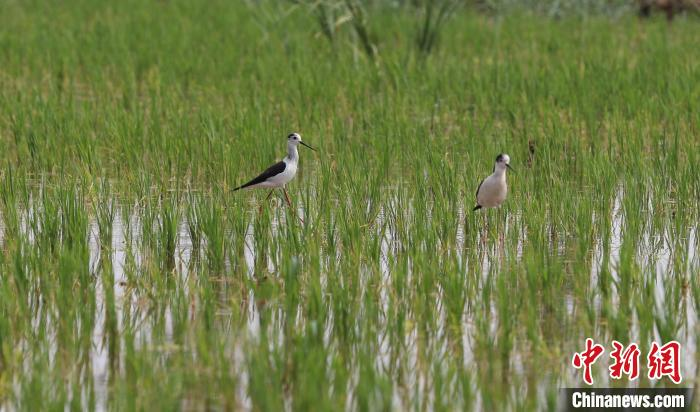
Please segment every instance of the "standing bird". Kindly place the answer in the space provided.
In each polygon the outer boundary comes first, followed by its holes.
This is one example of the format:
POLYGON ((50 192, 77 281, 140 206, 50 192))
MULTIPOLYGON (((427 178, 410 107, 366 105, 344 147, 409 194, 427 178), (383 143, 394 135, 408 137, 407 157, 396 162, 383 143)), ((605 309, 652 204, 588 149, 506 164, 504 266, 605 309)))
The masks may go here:
MULTIPOLYGON (((288 205, 292 207, 285 185, 293 179, 297 171, 299 157, 297 147, 300 144, 314 151, 315 149, 303 142, 299 133, 290 133, 287 138, 287 156, 277 163, 269 167, 257 177, 242 185, 232 190, 234 191, 247 188, 273 188, 265 199, 267 201, 276 188, 282 188, 288 205)), ((263 209, 261 204, 260 210, 263 209)))
POLYGON ((480 183, 476 193, 477 205, 473 211, 483 208, 492 208, 500 206, 505 200, 507 195, 506 172, 506 168, 513 170, 510 165, 510 157, 506 154, 499 154, 496 159, 493 173, 487 177, 480 183))

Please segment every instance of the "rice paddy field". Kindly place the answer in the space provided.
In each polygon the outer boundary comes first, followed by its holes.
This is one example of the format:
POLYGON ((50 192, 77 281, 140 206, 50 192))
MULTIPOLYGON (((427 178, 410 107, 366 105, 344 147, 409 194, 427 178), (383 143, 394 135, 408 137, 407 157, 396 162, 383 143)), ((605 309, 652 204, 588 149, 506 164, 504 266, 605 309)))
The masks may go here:
MULTIPOLYGON (((547 15, 537 10, 455 8, 437 22, 426 8, 402 2, 345 2, 322 8, 304 3, 261 1, 0 1, 0 410, 419 410, 555 410, 560 387, 582 386, 582 374, 570 364, 589 336, 609 350, 611 340, 639 343, 644 357, 653 341, 681 343, 683 388, 698 385, 700 285, 700 172, 700 19, 688 14, 668 23, 662 16, 640 21, 633 12, 547 15), (298 131, 318 152, 300 149, 300 172, 288 187, 296 213, 278 195, 258 214, 266 191, 231 191, 283 156, 288 133, 298 131), (508 175, 509 196, 503 207, 472 212, 476 187, 501 152, 509 153, 515 173, 508 175)), ((595 386, 673 386, 668 379, 610 380, 607 353, 593 367, 595 386)))

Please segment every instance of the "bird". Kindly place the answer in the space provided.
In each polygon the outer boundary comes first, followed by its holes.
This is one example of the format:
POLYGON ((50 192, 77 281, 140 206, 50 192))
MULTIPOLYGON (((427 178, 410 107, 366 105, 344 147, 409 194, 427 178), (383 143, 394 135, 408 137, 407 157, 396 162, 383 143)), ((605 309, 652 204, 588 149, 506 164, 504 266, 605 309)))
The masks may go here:
MULTIPOLYGON (((309 145, 302 141, 302 136, 298 133, 294 132, 287 135, 287 155, 280 161, 269 167, 258 176, 244 184, 233 189, 235 191, 243 189, 262 188, 270 188, 272 189, 265 199, 267 201, 276 188, 280 188, 283 190, 287 204, 292 207, 290 199, 285 186, 288 183, 295 177, 297 171, 299 156, 297 148, 300 144, 314 151, 317 151, 309 145)), ((259 210, 262 211, 262 204, 259 210)))
POLYGON ((482 180, 477 189, 476 194, 477 205, 472 209, 475 211, 484 208, 492 208, 499 207, 505 200, 507 195, 506 172, 506 168, 514 171, 510 164, 510 159, 509 155, 502 153, 496 157, 493 173, 489 176, 482 180))

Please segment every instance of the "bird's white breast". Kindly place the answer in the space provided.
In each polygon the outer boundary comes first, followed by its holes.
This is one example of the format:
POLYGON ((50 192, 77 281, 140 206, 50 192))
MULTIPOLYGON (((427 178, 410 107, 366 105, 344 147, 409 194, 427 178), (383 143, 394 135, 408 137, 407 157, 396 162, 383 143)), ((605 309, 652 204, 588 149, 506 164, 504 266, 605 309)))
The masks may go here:
POLYGON ((505 201, 507 194, 507 187, 505 177, 505 175, 498 176, 496 175, 491 175, 484 180, 477 195, 477 203, 483 207, 496 207, 501 205, 505 201))
POLYGON ((286 165, 285 170, 281 173, 269 179, 268 178, 268 182, 277 187, 280 187, 285 185, 293 179, 297 171, 297 162, 284 159, 286 165))

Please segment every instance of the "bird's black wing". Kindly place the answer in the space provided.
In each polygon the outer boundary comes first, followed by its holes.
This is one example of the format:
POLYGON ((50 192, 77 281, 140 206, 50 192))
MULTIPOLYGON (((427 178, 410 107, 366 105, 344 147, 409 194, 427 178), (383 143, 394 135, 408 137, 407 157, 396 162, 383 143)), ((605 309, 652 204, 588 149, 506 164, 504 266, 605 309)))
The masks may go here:
POLYGON ((477 206, 473 208, 473 211, 475 211, 482 208, 482 206, 478 204, 478 194, 480 189, 482 185, 485 180, 486 179, 482 179, 482 180, 479 185, 475 194, 475 197, 477 197, 477 206))
POLYGON ((257 177, 242 185, 232 190, 234 191, 248 187, 257 184, 261 183, 274 176, 283 172, 286 168, 286 162, 281 161, 273 165, 268 168, 257 177))
POLYGON ((485 180, 485 177, 480 183, 475 194, 475 197, 478 197, 478 194, 480 189, 482 185, 485 180))

